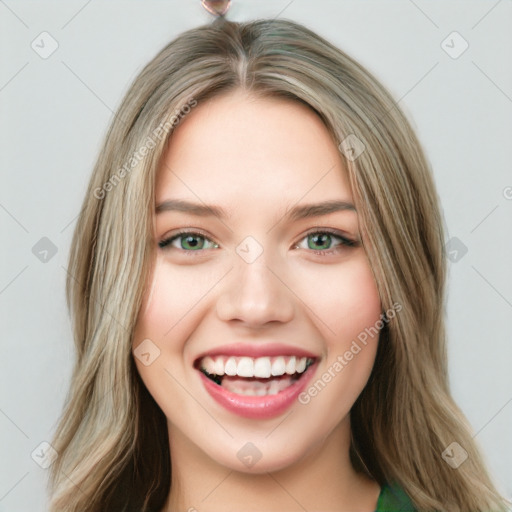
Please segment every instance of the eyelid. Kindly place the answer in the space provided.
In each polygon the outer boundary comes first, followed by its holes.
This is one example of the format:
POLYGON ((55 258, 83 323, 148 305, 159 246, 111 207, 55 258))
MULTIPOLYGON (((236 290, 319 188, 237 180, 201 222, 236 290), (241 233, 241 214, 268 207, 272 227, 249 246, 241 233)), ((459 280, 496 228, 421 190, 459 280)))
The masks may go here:
POLYGON ((342 231, 332 228, 324 228, 319 226, 307 231, 299 240, 299 242, 303 240, 306 237, 312 234, 320 234, 324 233, 332 235, 342 240, 345 245, 356 246, 360 244, 360 240, 356 237, 346 234, 342 231))
MULTIPOLYGON (((158 246, 162 249, 165 249, 177 238, 184 235, 198 235, 203 238, 217 245, 219 245, 214 238, 199 228, 181 228, 163 236, 158 242, 158 246)), ((203 250, 195 251, 189 251, 182 250, 182 252, 192 253, 190 252, 198 253, 203 252, 203 250)))
MULTIPOLYGON (((327 228, 318 226, 312 228, 302 235, 293 245, 294 248, 298 248, 298 244, 310 235, 313 234, 328 234, 337 238, 341 241, 341 245, 351 247, 360 245, 360 241, 356 238, 345 234, 341 231, 333 228, 327 228)), ((199 228, 182 228, 163 236, 158 245, 161 249, 165 249, 176 239, 183 235, 197 235, 219 246, 221 245, 212 237, 199 228)), ((334 249, 320 250, 308 249, 308 252, 328 254, 334 249)), ((180 252, 197 254, 205 251, 205 249, 196 251, 182 250, 180 252)))

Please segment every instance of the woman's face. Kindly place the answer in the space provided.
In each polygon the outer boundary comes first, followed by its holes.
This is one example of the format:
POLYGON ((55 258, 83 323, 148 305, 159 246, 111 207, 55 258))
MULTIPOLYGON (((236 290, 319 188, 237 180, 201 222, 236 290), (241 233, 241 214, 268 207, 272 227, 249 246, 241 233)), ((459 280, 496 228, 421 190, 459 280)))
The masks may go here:
POLYGON ((308 108, 296 102, 279 99, 259 99, 238 91, 221 95, 194 108, 178 125, 164 154, 156 181, 155 244, 156 258, 134 334, 133 345, 135 361, 142 380, 168 419, 171 453, 198 457, 241 471, 263 472, 285 468, 318 451, 328 440, 347 437, 349 433, 349 411, 368 380, 375 357, 378 338, 362 334, 380 320, 381 307, 376 285, 360 240, 358 219, 342 158, 322 121, 308 108))

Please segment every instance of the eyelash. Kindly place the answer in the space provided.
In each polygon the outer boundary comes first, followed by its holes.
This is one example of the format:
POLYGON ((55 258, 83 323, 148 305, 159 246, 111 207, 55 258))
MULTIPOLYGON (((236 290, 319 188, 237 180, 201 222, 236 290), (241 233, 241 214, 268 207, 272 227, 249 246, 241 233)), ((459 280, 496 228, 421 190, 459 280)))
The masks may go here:
MULTIPOLYGON (((359 246, 359 242, 353 239, 351 239, 343 235, 338 231, 333 229, 325 228, 320 229, 312 230, 306 233, 299 243, 306 239, 311 235, 321 235, 326 234, 338 239, 340 242, 340 244, 330 249, 324 250, 320 250, 308 249, 308 252, 312 252, 313 254, 321 256, 325 256, 337 253, 340 249, 344 248, 348 248, 355 247, 359 246)), ((297 248, 298 244, 294 244, 294 248, 297 248)))
MULTIPOLYGON (((308 251, 320 256, 325 256, 333 254, 337 252, 339 247, 355 247, 359 246, 359 242, 348 238, 340 233, 339 231, 327 228, 321 228, 323 229, 312 230, 308 232, 300 239, 298 243, 294 244, 294 248, 299 248, 298 244, 311 235, 319 235, 326 234, 338 239, 341 243, 332 249, 320 250, 308 249, 308 251)), ((171 250, 170 244, 177 239, 186 235, 190 235, 202 238, 211 242, 216 243, 200 231, 194 231, 182 230, 158 242, 159 248, 163 250, 171 250)), ((179 251, 193 257, 196 256, 208 249, 191 250, 181 249, 180 247, 179 251)))

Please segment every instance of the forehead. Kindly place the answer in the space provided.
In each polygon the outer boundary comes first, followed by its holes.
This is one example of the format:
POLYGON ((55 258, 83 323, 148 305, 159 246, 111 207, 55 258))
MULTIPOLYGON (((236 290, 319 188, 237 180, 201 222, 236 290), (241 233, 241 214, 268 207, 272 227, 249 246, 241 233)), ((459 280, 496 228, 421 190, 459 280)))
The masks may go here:
POLYGON ((260 98, 239 90, 217 96, 197 106, 183 118, 171 136, 167 150, 163 155, 157 177, 156 202, 172 197, 199 199, 206 202, 221 202, 239 205, 249 195, 253 200, 275 198, 280 206, 285 201, 295 202, 306 194, 309 201, 327 195, 333 198, 351 201, 352 197, 342 159, 330 133, 317 114, 311 109, 296 101, 278 98, 260 98))

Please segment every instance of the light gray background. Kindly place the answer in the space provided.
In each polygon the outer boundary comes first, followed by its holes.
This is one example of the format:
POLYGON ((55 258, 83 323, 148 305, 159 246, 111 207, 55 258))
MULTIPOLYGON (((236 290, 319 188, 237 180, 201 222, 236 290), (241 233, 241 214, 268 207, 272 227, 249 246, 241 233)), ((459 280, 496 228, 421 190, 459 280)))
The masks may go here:
MULTIPOLYGON (((99 146, 114 111, 126 89, 141 68, 162 46, 184 30, 212 20, 198 0, 26 2, 0 0, 0 120, 1 160, 0 219, 2 242, 0 277, 1 353, 0 429, 2 437, 0 511, 45 511, 47 471, 32 461, 31 454, 42 441, 50 440, 68 388, 74 351, 64 295, 65 272, 72 231, 99 146), (45 60, 30 47, 42 31, 48 31, 60 47, 45 60), (48 237, 59 251, 45 263, 34 255, 31 248, 43 237, 48 237)), ((512 499, 512 346, 510 332, 512 305, 512 177, 511 166, 512 112, 512 6, 510 0, 429 2, 425 0, 376 1, 234 0, 227 18, 237 21, 278 16, 299 21, 326 37, 363 63, 389 88, 415 127, 434 169, 449 237, 458 237, 469 251, 462 258, 449 264, 448 323, 451 386, 455 398, 470 421, 500 490, 512 499), (440 45, 455 30, 470 44, 468 50, 454 60, 440 45)), ((448 40, 452 53, 461 48, 460 39, 448 40)))

